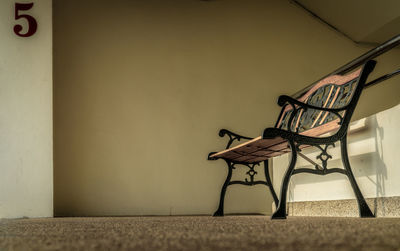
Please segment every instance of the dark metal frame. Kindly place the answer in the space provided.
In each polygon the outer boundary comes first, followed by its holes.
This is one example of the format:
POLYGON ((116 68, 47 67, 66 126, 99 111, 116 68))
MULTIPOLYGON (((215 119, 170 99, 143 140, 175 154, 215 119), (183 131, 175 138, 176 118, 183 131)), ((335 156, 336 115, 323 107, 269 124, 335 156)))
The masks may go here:
POLYGON ((359 188, 352 172, 347 152, 347 131, 350 120, 361 93, 363 89, 367 88, 400 74, 400 68, 394 71, 383 75, 369 82, 366 82, 368 76, 373 69, 376 63, 373 59, 390 50, 400 45, 400 35, 397 35, 380 45, 346 64, 315 82, 294 94, 292 97, 286 96, 281 96, 278 101, 279 106, 283 106, 288 103, 292 106, 294 111, 291 120, 294 118, 294 113, 299 110, 308 108, 331 112, 340 118, 341 127, 337 133, 331 137, 321 138, 315 138, 303 136, 292 132, 288 133, 281 133, 274 128, 269 128, 264 131, 263 138, 268 138, 274 135, 285 137, 289 142, 292 154, 291 161, 285 175, 282 185, 280 199, 280 203, 276 212, 272 215, 272 219, 282 219, 286 218, 286 193, 291 175, 302 173, 310 173, 320 175, 324 175, 332 173, 341 173, 348 177, 357 199, 360 215, 360 217, 374 217, 363 196, 359 188), (342 75, 348 73, 362 65, 364 65, 363 71, 351 102, 347 106, 340 109, 332 109, 313 107, 307 104, 301 103, 297 99, 313 87, 317 83, 328 76, 335 75, 342 75), (341 148, 341 152, 344 169, 336 168, 326 169, 327 160, 322 160, 323 164, 322 170, 315 162, 309 161, 315 165, 315 170, 302 168, 294 170, 294 167, 299 154, 302 158, 306 157, 299 152, 299 145, 309 145, 319 147, 322 151, 322 155, 330 156, 327 152, 327 146, 340 140, 341 148), (341 118, 339 112, 346 110, 345 118, 341 118), (325 146, 324 151, 321 147, 321 144, 325 146))
POLYGON ((346 105, 340 108, 324 108, 311 105, 299 101, 291 97, 283 95, 279 97, 278 104, 284 109, 289 104, 293 109, 292 116, 287 130, 276 128, 268 128, 264 130, 262 139, 270 139, 280 137, 288 141, 291 151, 291 160, 282 182, 278 208, 272 216, 272 219, 286 219, 286 211, 287 191, 289 182, 292 175, 302 173, 308 173, 321 175, 325 175, 333 173, 339 173, 344 174, 348 177, 358 202, 360 217, 374 217, 361 192, 353 175, 348 157, 347 148, 347 132, 351 117, 354 111, 369 74, 370 74, 376 65, 376 61, 370 60, 364 66, 359 77, 357 85, 350 102, 346 105), (336 115, 339 119, 340 127, 336 133, 330 136, 322 137, 315 137, 305 136, 291 130, 292 118, 301 110, 306 110, 312 109, 329 112, 336 115), (318 157, 322 162, 322 171, 320 168, 310 169, 303 168, 294 170, 296 163, 298 154, 301 145, 313 146, 319 148, 321 153, 318 157), (341 147, 341 155, 344 169, 336 168, 327 169, 327 160, 332 157, 327 152, 329 146, 333 146, 336 141, 340 141, 341 147), (339 112, 345 112, 343 117, 339 112))
MULTIPOLYGON (((374 68, 376 63, 373 59, 399 45, 400 45, 400 34, 378 46, 334 71, 291 96, 280 96, 278 102, 279 105, 283 107, 274 128, 268 128, 264 130, 262 138, 265 139, 279 137, 286 139, 291 150, 291 159, 282 182, 280 198, 278 200, 273 187, 269 173, 268 160, 264 161, 264 166, 266 181, 254 181, 254 175, 257 174, 254 170, 255 165, 259 165, 259 162, 253 164, 237 162, 228 159, 224 159, 228 167, 228 173, 221 190, 219 207, 213 216, 222 216, 224 213, 224 200, 227 187, 233 184, 251 185, 262 184, 269 186, 272 195, 277 209, 271 219, 286 219, 286 199, 288 186, 291 176, 300 173, 308 173, 320 175, 325 175, 333 173, 340 173, 346 175, 350 182, 356 197, 361 217, 374 217, 363 196, 358 186, 351 169, 347 151, 347 132, 351 117, 353 113, 363 89, 374 85, 378 83, 400 74, 400 69, 377 78, 367 83, 366 81, 368 76, 374 68), (334 109, 318 107, 303 103, 297 100, 302 95, 312 88, 315 84, 329 76, 334 75, 343 75, 363 65, 364 66, 357 85, 350 103, 343 107, 338 109, 334 109), (295 117, 295 114, 301 110, 314 109, 331 113, 338 117, 340 121, 340 128, 334 135, 327 137, 313 137, 305 136, 293 131, 287 130, 277 128, 279 121, 284 111, 284 106, 288 105, 292 106, 293 111, 288 123, 290 125, 295 117), (342 161, 345 169, 335 168, 327 168, 328 159, 331 158, 327 150, 329 146, 334 146, 334 143, 340 141, 342 161), (321 153, 318 157, 322 162, 322 166, 316 163, 301 153, 300 146, 302 145, 314 146, 320 149, 321 153), (232 173, 235 166, 240 164, 246 166, 250 169, 248 173, 250 180, 240 181, 231 181, 232 173), (307 168, 294 169, 298 155, 314 165, 316 169, 305 169, 307 168), (343 118, 340 113, 345 111, 343 118)), ((252 138, 239 135, 231 132, 223 128, 218 134, 222 137, 228 135, 230 139, 226 147, 227 150, 235 140, 246 139, 251 140, 252 138)), ((216 152, 211 152, 208 156, 209 160, 217 159, 209 157, 216 152)))
MULTIPOLYGON (((218 209, 214 212, 213 216, 224 216, 224 203, 226 191, 228 186, 236 184, 244 185, 248 186, 252 186, 261 184, 269 187, 272 196, 274 200, 275 205, 278 206, 278 199, 276 194, 270 177, 268 160, 252 163, 238 162, 223 158, 227 164, 228 170, 227 176, 223 185, 221 189, 220 198, 218 209), (238 180, 231 181, 233 171, 237 165, 242 165, 247 167, 250 169, 245 173, 249 176, 250 180, 249 181, 246 177, 244 181, 238 180), (260 180, 256 181, 254 180, 254 176, 257 175, 257 171, 254 170, 255 167, 260 165, 261 162, 264 162, 265 181, 260 180)), ((218 136, 223 137, 228 134, 229 140, 226 147, 227 150, 235 140, 239 141, 243 139, 251 140, 252 138, 239 135, 230 131, 226 129, 221 129, 218 136)), ((211 152, 208 156, 208 160, 215 160, 209 156, 216 152, 211 152)))

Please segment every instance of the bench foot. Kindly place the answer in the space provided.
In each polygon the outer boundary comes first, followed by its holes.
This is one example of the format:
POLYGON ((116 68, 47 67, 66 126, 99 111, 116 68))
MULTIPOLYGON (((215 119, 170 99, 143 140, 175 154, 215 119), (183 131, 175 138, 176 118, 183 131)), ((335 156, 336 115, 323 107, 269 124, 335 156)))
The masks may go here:
POLYGON ((272 220, 280 219, 284 219, 288 218, 286 216, 286 210, 279 209, 273 213, 271 217, 272 220))
POLYGON ((360 211, 360 217, 363 218, 375 218, 375 215, 371 212, 369 208, 368 209, 364 211, 360 211))
POLYGON ((223 209, 218 209, 218 210, 214 212, 213 216, 216 217, 220 216, 224 216, 224 214, 223 209))

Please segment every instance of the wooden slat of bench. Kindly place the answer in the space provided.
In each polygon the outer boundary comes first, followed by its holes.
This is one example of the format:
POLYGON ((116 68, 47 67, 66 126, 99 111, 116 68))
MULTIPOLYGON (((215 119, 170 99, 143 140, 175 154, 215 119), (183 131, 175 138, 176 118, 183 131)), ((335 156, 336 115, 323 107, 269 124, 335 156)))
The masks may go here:
MULTIPOLYGON (((257 162, 261 161, 290 152, 287 143, 284 139, 279 137, 272 139, 262 139, 260 136, 249 141, 219 152, 212 155, 209 157, 216 158, 223 158, 233 160, 239 162, 245 162, 250 163, 257 162)), ((340 125, 338 124, 339 120, 337 119, 318 127, 313 128, 309 130, 302 132, 301 135, 316 137, 333 131, 338 129, 340 125)))
MULTIPOLYGON (((243 158, 233 159, 236 161, 251 163, 263 161, 273 157, 279 156, 288 153, 292 151, 288 148, 288 146, 287 142, 284 142, 270 148, 279 148, 279 150, 270 151, 268 150, 263 150, 252 153, 247 156, 243 156, 243 158)), ((308 147, 310 147, 306 145, 303 145, 299 147, 302 149, 308 147)))
POLYGON ((282 143, 280 142, 285 141, 281 138, 269 139, 270 140, 263 139, 259 136, 251 140, 238 145, 211 155, 210 157, 220 157, 224 156, 230 152, 233 152, 241 155, 250 153, 255 151, 255 149, 266 148, 272 145, 273 144, 282 143))

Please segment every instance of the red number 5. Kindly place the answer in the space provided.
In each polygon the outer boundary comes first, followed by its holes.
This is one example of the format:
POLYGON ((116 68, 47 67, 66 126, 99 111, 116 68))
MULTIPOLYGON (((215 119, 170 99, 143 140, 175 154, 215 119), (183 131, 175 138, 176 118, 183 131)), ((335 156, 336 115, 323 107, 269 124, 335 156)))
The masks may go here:
POLYGON ((25 18, 28 22, 28 30, 25 34, 21 33, 21 32, 23 28, 22 26, 18 24, 14 26, 14 31, 16 35, 23 37, 27 37, 31 36, 36 32, 37 28, 37 24, 36 20, 32 16, 24 14, 19 14, 19 11, 25 11, 30 10, 33 6, 34 3, 15 3, 15 20, 17 20, 21 18, 25 18))

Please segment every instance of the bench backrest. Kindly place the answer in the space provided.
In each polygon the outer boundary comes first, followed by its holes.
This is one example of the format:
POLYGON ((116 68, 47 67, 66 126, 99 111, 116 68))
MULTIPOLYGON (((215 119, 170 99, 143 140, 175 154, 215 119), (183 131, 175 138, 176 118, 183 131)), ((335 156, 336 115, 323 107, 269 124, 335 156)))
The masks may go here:
POLYGON ((334 113, 313 109, 301 109, 293 115, 293 107, 288 104, 283 107, 275 127, 288 130, 302 134, 307 134, 312 128, 315 133, 309 136, 316 136, 327 132, 327 130, 317 130, 323 128, 340 129, 341 125, 347 132, 347 127, 366 80, 369 74, 373 69, 376 62, 371 60, 367 62, 364 66, 346 75, 333 75, 323 79, 317 83, 297 100, 304 103, 314 106, 326 108, 342 108, 348 106, 346 110, 339 112, 342 117, 342 122, 334 113))

